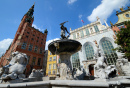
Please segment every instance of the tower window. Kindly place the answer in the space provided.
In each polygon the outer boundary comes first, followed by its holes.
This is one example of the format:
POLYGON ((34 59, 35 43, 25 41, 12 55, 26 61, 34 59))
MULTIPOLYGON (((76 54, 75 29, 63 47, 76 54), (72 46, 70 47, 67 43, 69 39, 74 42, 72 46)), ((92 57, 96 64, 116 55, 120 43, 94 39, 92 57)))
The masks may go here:
POLYGON ((36 65, 35 64, 36 57, 34 57, 33 56, 32 65, 36 65))
POLYGON ((28 36, 25 37, 28 38, 28 36))
POLYGON ((31 51, 33 46, 34 45, 30 44, 28 50, 31 51))
POLYGON ((39 47, 35 46, 34 52, 37 52, 38 48, 39 47))
POLYGON ((28 32, 27 32, 28 34, 30 33, 28 32))
POLYGON ((40 66, 41 60, 41 59, 42 58, 38 58, 38 63, 36 64, 40 66))
POLYGON ((42 54, 42 50, 43 51, 41 47, 40 49, 40 54, 42 54))
POLYGON ((22 45, 21 49, 26 49, 27 42, 26 44, 25 41, 22 45))

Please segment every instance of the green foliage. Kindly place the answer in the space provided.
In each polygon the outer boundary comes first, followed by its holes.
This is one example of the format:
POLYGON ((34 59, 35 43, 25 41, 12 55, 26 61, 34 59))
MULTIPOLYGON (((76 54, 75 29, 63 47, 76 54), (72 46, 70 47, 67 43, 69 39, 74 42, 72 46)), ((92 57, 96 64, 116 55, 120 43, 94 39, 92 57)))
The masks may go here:
POLYGON ((124 55, 124 57, 127 57, 130 61, 130 21, 127 22, 125 22, 126 28, 121 28, 119 32, 118 30, 117 36, 116 34, 117 38, 115 42, 116 43, 119 45, 121 45, 115 49, 122 53, 126 53, 124 55))

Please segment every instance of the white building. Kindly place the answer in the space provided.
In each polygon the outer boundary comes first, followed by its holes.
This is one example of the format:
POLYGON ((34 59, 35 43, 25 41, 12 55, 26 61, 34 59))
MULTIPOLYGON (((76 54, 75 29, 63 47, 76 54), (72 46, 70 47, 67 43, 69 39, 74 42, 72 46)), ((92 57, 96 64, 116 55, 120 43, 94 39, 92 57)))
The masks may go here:
POLYGON ((71 60, 73 68, 78 68, 80 66, 84 66, 82 65, 87 64, 88 68, 91 64, 93 66, 91 66, 92 68, 95 63, 96 63, 94 59, 94 55, 97 49, 96 44, 96 42, 99 46, 99 47, 103 53, 104 53, 107 58, 107 63, 110 64, 115 64, 116 60, 118 57, 120 53, 113 51, 112 49, 116 48, 118 46, 114 43, 114 39, 113 36, 115 36, 115 35, 112 30, 108 25, 104 19, 104 21, 106 25, 106 26, 101 24, 101 22, 99 18, 97 16, 97 21, 94 22, 81 27, 74 30, 71 30, 70 28, 70 34, 71 34, 69 39, 73 39, 79 41, 82 45, 82 49, 78 52, 71 56, 71 60), (82 63, 85 62, 84 64, 82 63))

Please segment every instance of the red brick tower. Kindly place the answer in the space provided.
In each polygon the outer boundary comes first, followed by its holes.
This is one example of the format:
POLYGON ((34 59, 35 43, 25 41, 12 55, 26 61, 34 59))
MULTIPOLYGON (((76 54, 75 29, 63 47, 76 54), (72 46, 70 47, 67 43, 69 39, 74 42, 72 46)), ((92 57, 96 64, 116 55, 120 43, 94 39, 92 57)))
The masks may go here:
POLYGON ((33 68, 38 69, 42 69, 43 65, 44 54, 46 41, 47 33, 48 32, 43 33, 33 27, 32 28, 32 24, 34 20, 33 14, 34 10, 34 4, 23 17, 16 33, 13 41, 9 48, 4 55, 3 57, 2 55, 0 62, 0 66, 4 66, 8 64, 9 63, 8 58, 9 58, 11 53, 17 51, 24 53, 26 53, 27 54, 29 58, 29 62, 26 68, 26 75, 29 75, 31 71, 33 68))

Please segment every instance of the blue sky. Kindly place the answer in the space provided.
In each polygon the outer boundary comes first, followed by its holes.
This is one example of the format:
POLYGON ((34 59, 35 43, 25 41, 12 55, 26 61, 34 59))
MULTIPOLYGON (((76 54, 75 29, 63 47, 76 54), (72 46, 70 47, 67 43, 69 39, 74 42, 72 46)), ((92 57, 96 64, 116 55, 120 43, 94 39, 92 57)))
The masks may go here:
POLYGON ((0 56, 4 53, 10 44, 13 39, 16 32, 20 23, 22 18, 24 15, 34 3, 35 1, 34 14, 34 19, 33 26, 41 31, 45 32, 43 31, 46 29, 48 30, 47 41, 47 46, 49 42, 54 39, 60 38, 60 25, 59 25, 61 22, 68 21, 65 25, 69 31, 70 27, 73 30, 78 28, 82 26, 90 23, 96 21, 96 17, 98 16, 101 20, 103 24, 103 19, 105 19, 110 27, 110 20, 113 24, 117 22, 118 18, 116 15, 116 11, 118 10, 119 12, 119 8, 123 6, 123 7, 127 9, 127 6, 130 6, 130 1, 128 0, 1 0, 0 5, 0 56), (82 24, 81 19, 86 23, 82 24))

